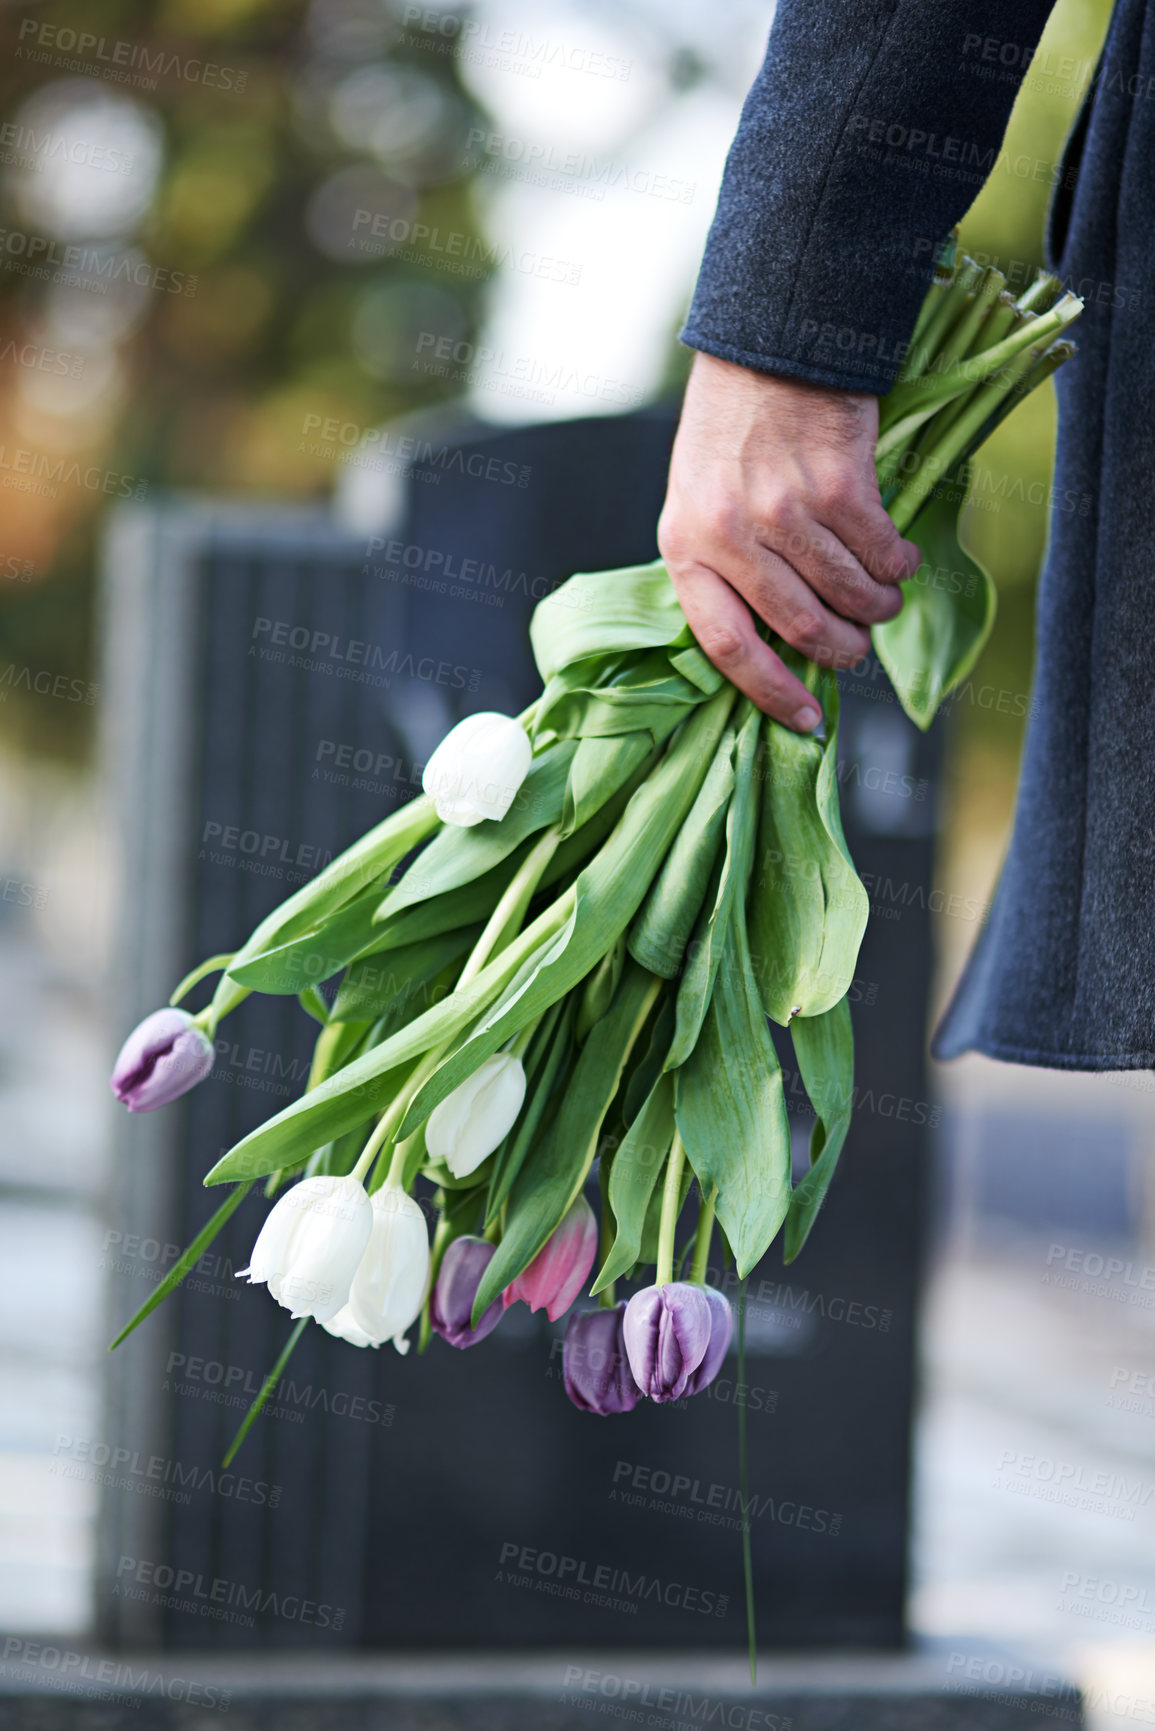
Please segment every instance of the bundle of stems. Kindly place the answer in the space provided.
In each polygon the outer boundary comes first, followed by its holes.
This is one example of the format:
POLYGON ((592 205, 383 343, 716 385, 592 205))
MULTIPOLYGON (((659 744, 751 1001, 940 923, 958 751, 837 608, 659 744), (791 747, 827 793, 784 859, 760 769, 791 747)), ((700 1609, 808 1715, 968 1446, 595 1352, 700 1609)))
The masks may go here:
POLYGON ((937 486, 959 478, 966 463, 1019 402, 1075 352, 1064 334, 1083 309, 1080 297, 1065 291, 1057 278, 1044 272, 1017 299, 1008 291, 1004 274, 965 258, 956 264, 948 257, 940 266, 917 323, 904 364, 891 392, 882 400, 876 462, 884 504, 900 532, 907 533, 937 486))

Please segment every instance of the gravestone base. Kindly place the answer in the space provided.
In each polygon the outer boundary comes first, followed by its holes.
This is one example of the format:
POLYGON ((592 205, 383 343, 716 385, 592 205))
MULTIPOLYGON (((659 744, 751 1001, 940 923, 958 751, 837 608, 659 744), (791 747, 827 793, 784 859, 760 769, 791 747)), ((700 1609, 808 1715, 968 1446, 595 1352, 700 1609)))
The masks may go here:
POLYGON ((232 1731, 584 1731, 646 1725, 664 1731, 720 1726, 735 1731, 1013 1731, 1028 1725, 1078 1730, 1084 1723, 1078 1689, 1055 1673, 1011 1656, 952 1651, 890 1655, 827 1653, 762 1658, 754 1687, 743 1658, 620 1652, 483 1655, 434 1653, 406 1658, 297 1656, 237 1657, 82 1654, 22 1641, 0 1669, 0 1731, 208 1731, 220 1721, 232 1731))

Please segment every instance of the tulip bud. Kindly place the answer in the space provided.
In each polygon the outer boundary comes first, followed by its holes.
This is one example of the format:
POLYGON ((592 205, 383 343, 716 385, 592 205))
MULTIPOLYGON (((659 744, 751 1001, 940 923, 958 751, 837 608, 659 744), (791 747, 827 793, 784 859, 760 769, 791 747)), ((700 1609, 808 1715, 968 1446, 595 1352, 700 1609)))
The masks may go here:
POLYGON ((603 1416, 631 1411, 642 1397, 642 1392, 634 1378, 624 1348, 622 1331, 626 1305, 619 1304, 613 1307, 584 1310, 574 1314, 567 1325, 563 1349, 563 1379, 566 1392, 571 1402, 581 1409, 603 1416))
POLYGON ((132 1112, 151 1111, 179 1097, 210 1073, 214 1059, 213 1044, 187 1011, 169 1006, 146 1017, 126 1040, 116 1060, 109 1084, 117 1099, 132 1112))
POLYGON ((430 1249, 425 1217, 420 1206, 397 1185, 387 1183, 371 1197, 371 1228, 367 1246, 354 1274, 346 1303, 336 1314, 322 1320, 327 1331, 358 1346, 379 1346, 389 1338, 399 1352, 408 1353, 410 1343, 403 1336, 419 1314, 427 1291, 430 1267, 430 1249))
POLYGON ((703 1364, 712 1335, 712 1309, 704 1287, 686 1282, 671 1282, 646 1288, 629 1299, 623 1324, 623 1339, 631 1370, 642 1391, 658 1403, 682 1398, 693 1373, 703 1364))
POLYGON ((282 1196, 268 1216, 254 1246, 248 1268, 238 1272, 252 1283, 267 1283, 270 1294, 296 1318, 310 1315, 325 1324, 344 1306, 370 1236, 374 1212, 361 1182, 353 1177, 316 1176, 305 1178, 282 1196))
POLYGON ((733 1313, 728 1299, 716 1288, 703 1285, 702 1289, 710 1307, 711 1325, 710 1338, 701 1364, 689 1375, 684 1392, 688 1397, 701 1392, 717 1375, 727 1354, 733 1330, 733 1313))
POLYGON ((526 1093, 526 1076, 521 1061, 507 1053, 497 1053, 485 1060, 478 1069, 434 1108, 426 1123, 426 1148, 431 1158, 443 1160, 455 1178, 464 1178, 473 1172, 503 1141, 519 1115, 526 1093))
POLYGON ((438 816, 443 823, 466 828, 486 819, 498 821, 505 817, 530 767, 533 752, 527 734, 518 721, 497 712, 480 712, 468 717, 451 729, 429 758, 422 777, 423 791, 433 799, 438 816))
POLYGON ((431 1298, 430 1319, 433 1327, 451 1346, 462 1349, 475 1345, 493 1331, 504 1313, 500 1298, 494 1300, 483 1314, 476 1328, 471 1327, 472 1308, 482 1276, 495 1252, 495 1246, 483 1238, 466 1235, 453 1240, 445 1252, 431 1298))
POLYGON ((504 1291, 502 1297, 505 1308, 521 1299, 534 1311, 545 1307, 549 1321, 555 1321, 569 1309, 588 1279, 596 1253, 598 1232, 596 1218, 584 1196, 579 1194, 559 1225, 529 1265, 504 1291))

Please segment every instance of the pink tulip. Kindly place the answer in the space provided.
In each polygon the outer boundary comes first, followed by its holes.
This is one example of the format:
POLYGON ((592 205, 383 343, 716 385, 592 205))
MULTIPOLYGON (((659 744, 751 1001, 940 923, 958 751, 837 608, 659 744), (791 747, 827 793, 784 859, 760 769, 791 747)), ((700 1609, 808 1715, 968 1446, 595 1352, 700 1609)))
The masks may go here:
POLYGON ((579 1195, 561 1222, 531 1263, 502 1293, 505 1308, 519 1300, 526 1302, 533 1312, 544 1307, 550 1321, 555 1321, 567 1311, 583 1288, 590 1274, 597 1249, 598 1229, 595 1215, 583 1196, 579 1195))

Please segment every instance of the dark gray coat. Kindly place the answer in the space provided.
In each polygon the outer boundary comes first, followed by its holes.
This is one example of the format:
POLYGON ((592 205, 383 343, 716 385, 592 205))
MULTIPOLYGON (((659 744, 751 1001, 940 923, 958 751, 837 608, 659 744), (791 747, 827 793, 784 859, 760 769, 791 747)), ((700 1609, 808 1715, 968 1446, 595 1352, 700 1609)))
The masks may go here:
MULTIPOLYGON (((1061 1068, 1102 1070, 1155 1067, 1155 248, 1155 7, 1142 0, 1118 0, 1094 84, 1054 178, 1048 241, 1051 266, 1088 302, 1077 329, 1078 356, 1059 372, 1060 427, 1050 545, 1039 590, 1035 685, 1012 839, 993 908, 933 1046, 940 1058, 976 1050, 1007 1060, 1061 1068)), ((765 64, 746 104, 683 339, 690 345, 758 369, 881 394, 893 381, 940 242, 990 171, 1011 105, 1050 9, 1042 0, 780 0, 765 64)))

